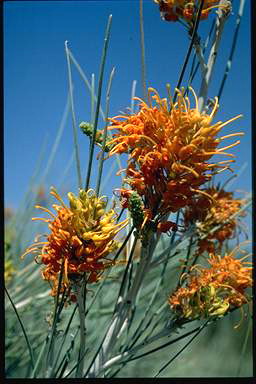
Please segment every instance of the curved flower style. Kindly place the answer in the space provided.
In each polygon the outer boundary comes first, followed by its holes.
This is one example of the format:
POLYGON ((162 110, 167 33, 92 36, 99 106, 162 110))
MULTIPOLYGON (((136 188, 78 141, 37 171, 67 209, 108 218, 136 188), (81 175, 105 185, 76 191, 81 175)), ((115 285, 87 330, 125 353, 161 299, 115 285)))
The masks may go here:
POLYGON ((29 253, 39 253, 39 261, 47 266, 42 273, 44 279, 53 282, 52 295, 55 296, 57 292, 59 275, 63 272, 63 277, 61 285, 61 290, 68 289, 69 294, 72 287, 72 283, 83 276, 84 272, 88 273, 87 283, 96 282, 105 269, 114 264, 114 261, 109 260, 107 256, 120 247, 120 243, 114 240, 115 235, 127 224, 127 220, 115 225, 115 220, 117 216, 113 209, 106 212, 105 208, 107 204, 105 197, 97 198, 93 190, 84 191, 80 190, 78 199, 72 193, 68 193, 68 197, 70 204, 70 209, 66 206, 54 188, 52 188, 51 193, 60 203, 60 205, 53 204, 53 208, 57 211, 57 216, 44 207, 36 206, 38 208, 49 214, 52 219, 36 218, 32 220, 41 220, 48 223, 50 231, 46 242, 41 242, 36 239, 34 244, 29 247, 23 255, 24 256, 29 253))
POLYGON ((181 279, 185 278, 186 282, 186 287, 181 287, 169 297, 169 304, 176 314, 181 317, 193 319, 202 317, 207 318, 214 316, 219 318, 235 307, 240 307, 250 300, 245 291, 248 287, 252 287, 252 266, 245 266, 252 263, 243 260, 251 255, 244 256, 240 259, 234 258, 234 251, 224 257, 211 255, 209 259, 210 268, 205 268, 199 265, 190 268, 190 272, 183 275, 181 279))
MULTIPOLYGON (((200 2, 197 6, 197 1, 193 0, 154 0, 159 6, 160 13, 162 18, 167 21, 179 21, 177 20, 182 19, 187 22, 191 22, 196 15, 200 5, 200 2)), ((229 4, 225 5, 219 5, 219 0, 205 0, 203 6, 201 14, 200 19, 201 20, 207 19, 211 9, 221 7, 228 10, 230 6, 229 4)))
POLYGON ((126 116, 117 116, 110 119, 113 125, 107 128, 111 130, 116 129, 118 133, 113 134, 114 139, 108 143, 112 146, 108 156, 118 153, 129 153, 129 157, 125 180, 130 186, 132 190, 126 189, 121 189, 121 196, 127 201, 132 191, 136 191, 142 198, 147 218, 154 219, 158 214, 158 219, 163 218, 165 214, 176 211, 190 204, 192 197, 196 192, 200 193, 198 187, 211 179, 213 172, 229 168, 229 163, 235 161, 231 159, 215 163, 206 163, 215 154, 232 157, 236 156, 225 152, 225 150, 237 145, 239 141, 225 147, 217 149, 218 145, 226 138, 233 136, 243 135, 243 133, 234 133, 218 138, 217 135, 225 125, 242 116, 237 116, 224 123, 220 122, 210 125, 218 107, 218 99, 215 97, 215 103, 210 115, 200 113, 198 109, 198 102, 195 92, 191 89, 195 99, 196 107, 191 109, 189 98, 184 97, 184 93, 178 90, 178 100, 173 106, 170 98, 171 109, 169 111, 167 99, 161 99, 156 90, 149 88, 148 93, 149 105, 140 99, 134 98, 140 101, 140 109, 138 113, 126 116), (152 106, 153 99, 156 105, 152 106))
POLYGON ((205 250, 209 252, 214 252, 214 243, 210 240, 216 240, 218 243, 218 252, 220 252, 224 241, 228 239, 233 238, 236 234, 237 227, 239 224, 238 219, 245 216, 247 212, 241 211, 236 218, 232 218, 233 215, 238 212, 246 202, 246 199, 234 199, 233 192, 228 192, 223 189, 221 189, 214 187, 203 190, 212 197, 211 201, 207 196, 201 195, 195 196, 191 204, 184 210, 184 225, 186 229, 192 223, 196 223, 196 228, 199 238, 204 235, 208 236, 204 239, 199 241, 198 245, 199 245, 198 253, 200 254, 205 250), (210 232, 217 226, 225 222, 225 224, 215 231, 211 233, 210 232))

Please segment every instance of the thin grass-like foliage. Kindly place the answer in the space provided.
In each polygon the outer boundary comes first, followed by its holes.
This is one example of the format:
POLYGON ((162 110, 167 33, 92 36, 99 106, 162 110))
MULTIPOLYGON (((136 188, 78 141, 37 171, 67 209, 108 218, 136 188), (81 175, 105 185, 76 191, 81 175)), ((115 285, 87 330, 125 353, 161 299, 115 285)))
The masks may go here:
MULTIPOLYGON (((233 177, 224 176, 233 161, 233 155, 224 151, 232 149, 238 142, 226 146, 219 143, 223 140, 218 135, 225 123, 212 123, 233 59, 245 3, 241 0, 238 15, 231 15, 231 1, 185 1, 179 6, 168 0, 155 0, 154 8, 159 6, 164 22, 178 21, 188 35, 188 47, 181 70, 177 77, 177 87, 172 90, 170 84, 166 85, 167 97, 162 99, 154 88, 146 89, 146 50, 144 31, 143 4, 140 0, 138 11, 141 49, 142 99, 136 98, 136 79, 131 86, 131 101, 129 113, 111 118, 111 90, 115 68, 109 73, 105 96, 103 84, 111 34, 112 14, 108 18, 103 45, 99 73, 88 78, 65 41, 68 97, 62 120, 56 135, 48 161, 40 179, 39 164, 35 169, 28 191, 17 213, 5 223, 6 345, 6 378, 18 378, 73 379, 183 375, 176 366, 190 363, 185 355, 204 348, 200 343, 217 337, 223 327, 229 339, 236 332, 244 338, 237 365, 237 376, 241 376, 243 364, 248 356, 248 347, 251 335, 251 290, 252 284, 250 242, 244 227, 244 216, 249 215, 252 199, 249 192, 239 199, 231 188, 232 184, 244 171, 246 164, 233 177), (60 188, 71 169, 75 168, 78 190, 68 193, 68 203, 52 188, 51 193, 58 201, 40 200, 38 196, 30 198, 37 176, 44 184, 58 151, 69 111, 72 117, 73 139, 73 151, 60 179, 60 188), (75 70, 90 95, 90 115, 79 126, 86 135, 88 161, 84 170, 80 160, 79 141, 72 74, 75 70), (228 17, 236 17, 237 21, 224 75, 214 72, 217 54, 222 52, 221 39, 228 17), (104 192, 108 184, 113 182, 113 172, 117 165, 120 185, 113 185, 112 206, 104 192), (211 84, 214 75, 219 82, 218 100, 213 103, 211 84), (200 37, 200 22, 209 23, 209 32, 204 42, 200 37), (231 161, 212 163, 213 154, 226 155, 231 161), (201 78, 197 98, 192 86, 197 74, 201 78), (34 244, 30 229, 32 217, 40 223, 33 230, 34 244), (211 5, 218 9, 211 24, 207 19, 214 10, 211 5), (191 106, 189 94, 194 94, 196 107, 191 106), (44 213, 42 218, 35 212, 34 205, 44 213), (221 181, 218 185, 216 179, 222 170, 221 181), (20 240, 25 232, 31 237, 20 240), (93 166, 95 156, 98 162, 97 168, 93 166), (95 94, 95 78, 99 80, 95 94), (94 155, 98 145, 100 153, 94 155), (183 81, 187 72, 188 82, 183 81), (93 189, 93 173, 96 181, 93 189)), ((241 132, 224 137, 242 136, 241 132)))

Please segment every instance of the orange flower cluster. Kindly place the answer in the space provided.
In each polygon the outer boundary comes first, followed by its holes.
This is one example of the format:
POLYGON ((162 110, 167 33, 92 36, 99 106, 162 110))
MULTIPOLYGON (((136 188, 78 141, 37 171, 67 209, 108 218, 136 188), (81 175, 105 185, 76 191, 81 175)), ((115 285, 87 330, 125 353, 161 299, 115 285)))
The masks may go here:
MULTIPOLYGON (((198 5, 198 2, 194 0, 154 0, 154 2, 158 4, 161 15, 164 20, 169 21, 179 21, 177 20, 182 19, 187 22, 191 22, 196 15, 200 5, 200 1, 198 5)), ((208 18, 209 13, 211 9, 220 7, 219 5, 219 0, 205 0, 203 6, 202 11, 200 17, 200 21, 208 18)), ((221 7, 227 7, 226 5, 221 7)))
POLYGON ((237 213, 246 202, 246 199, 234 199, 233 192, 228 192, 223 189, 213 187, 203 190, 212 198, 211 200, 206 196, 203 195, 195 196, 192 203, 184 210, 184 225, 186 229, 192 222, 196 223, 196 227, 199 238, 203 235, 208 235, 205 239, 199 241, 198 245, 199 247, 198 251, 200 255, 203 251, 214 252, 214 243, 210 240, 216 240, 218 244, 218 252, 220 252, 224 241, 235 236, 238 223, 238 218, 247 215, 243 210, 237 218, 230 218, 236 213, 237 213), (226 222, 220 228, 212 233, 208 233, 217 226, 226 222))
POLYGON ((52 204, 57 213, 57 216, 44 207, 36 206, 38 208, 49 214, 52 219, 36 218, 32 220, 41 220, 48 223, 50 233, 47 237, 47 241, 43 242, 35 240, 35 243, 28 248, 22 257, 29 253, 39 253, 40 262, 47 266, 42 273, 44 279, 52 283, 52 295, 55 296, 57 292, 59 276, 62 270, 63 275, 63 279, 61 283, 61 289, 62 293, 66 289, 70 292, 73 283, 81 278, 85 272, 88 273, 87 283, 97 282, 101 274, 106 269, 115 263, 106 257, 118 248, 120 243, 114 240, 115 235, 127 224, 127 220, 115 225, 115 220, 117 216, 113 209, 106 212, 105 210, 107 203, 105 197, 97 198, 93 190, 84 191, 80 190, 78 199, 72 193, 68 193, 68 197, 70 204, 70 209, 66 206, 56 191, 52 188, 51 193, 60 203, 61 205, 52 204))
POLYGON ((210 268, 205 268, 198 265, 191 267, 189 275, 188 272, 181 277, 186 279, 186 287, 182 287, 170 296, 169 301, 170 306, 178 316, 193 319, 202 317, 207 318, 214 316, 219 318, 235 307, 239 307, 248 302, 249 299, 245 291, 248 287, 252 287, 252 266, 245 266, 252 263, 243 260, 251 255, 246 255, 239 259, 235 258, 234 251, 222 257, 211 255, 209 259, 210 268))
POLYGON ((126 116, 117 116, 110 119, 112 125, 107 129, 111 130, 115 129, 119 132, 113 134, 114 139, 108 143, 113 147, 109 153, 110 156, 117 153, 128 153, 129 157, 125 180, 130 186, 132 190, 126 189, 121 189, 121 196, 127 201, 132 191, 136 191, 142 198, 147 217, 153 219, 158 215, 159 220, 168 213, 175 212, 191 203, 193 195, 198 192, 198 187, 211 179, 213 171, 229 168, 227 164, 235 160, 228 160, 215 163, 206 163, 215 154, 232 157, 236 156, 225 152, 225 150, 237 145, 239 141, 217 150, 218 145, 226 138, 244 134, 240 132, 217 138, 218 134, 224 126, 242 115, 237 116, 224 123, 220 122, 210 125, 218 107, 218 100, 215 98, 215 104, 210 115, 200 113, 198 109, 198 101, 194 90, 190 88, 195 98, 196 108, 191 108, 189 98, 184 96, 183 92, 177 90, 178 94, 177 102, 173 105, 170 96, 170 110, 166 99, 161 99, 156 90, 148 88, 148 105, 139 98, 134 98, 140 101, 140 109, 138 113, 126 116), (155 105, 151 105, 154 99, 155 105))

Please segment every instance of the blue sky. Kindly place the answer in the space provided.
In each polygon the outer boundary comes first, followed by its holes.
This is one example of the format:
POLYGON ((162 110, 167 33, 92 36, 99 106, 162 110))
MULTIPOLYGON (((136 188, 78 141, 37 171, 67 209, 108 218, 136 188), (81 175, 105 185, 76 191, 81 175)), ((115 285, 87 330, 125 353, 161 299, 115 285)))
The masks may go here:
MULTIPOLYGON (((68 40, 71 51, 89 79, 94 72, 97 86, 99 69, 105 31, 109 14, 113 15, 110 41, 106 63, 102 97, 102 107, 105 111, 106 88, 111 70, 115 66, 116 70, 112 85, 110 107, 110 116, 115 116, 131 105, 131 95, 132 81, 136 80, 136 96, 142 96, 139 21, 139 1, 13 1, 4 3, 4 161, 5 205, 17 208, 26 191, 44 144, 44 154, 39 174, 35 177, 35 185, 40 184, 40 176, 44 172, 65 108, 68 92, 67 62, 63 43, 68 40)), ((250 2, 246 1, 235 53, 231 68, 220 103, 220 107, 215 120, 225 121, 241 113, 244 117, 223 128, 223 134, 241 131, 245 132, 245 136, 241 138, 241 144, 231 150, 237 157, 234 167, 235 172, 245 166, 243 173, 232 185, 232 189, 251 191, 251 131, 250 24, 250 2)), ((172 91, 175 88, 188 46, 189 42, 185 28, 178 23, 169 23, 161 20, 157 5, 152 0, 145 0, 144 5, 144 22, 146 69, 147 85, 156 88, 162 97, 166 97, 166 83, 170 83, 172 91)), ((64 176, 63 173, 72 155, 73 143, 71 114, 69 114, 62 137, 49 173, 44 183, 47 190, 52 184, 58 187, 63 181, 65 191, 78 192, 75 162, 64 176)), ((212 82, 209 89, 209 96, 213 98, 218 92, 231 47, 238 8, 240 1, 236 0, 233 7, 233 13, 226 22, 212 82)), ((90 120, 90 95, 76 69, 72 66, 76 120, 78 125, 82 120, 90 120)), ((88 139, 78 131, 78 135, 83 179, 84 184, 88 159, 88 139)), ((214 17, 214 10, 208 20, 200 23, 199 33, 204 41, 214 17)), ((114 176, 106 184, 104 193, 110 195, 113 187, 119 187, 120 178, 114 176)), ((197 77, 192 85, 198 94, 200 86, 200 76, 197 77)), ((111 161, 106 163, 104 178, 106 180, 111 161)), ((225 181, 230 175, 227 170, 219 179, 225 181)), ((92 188, 95 184, 96 167, 92 179, 92 188)), ((186 86, 188 70, 185 75, 182 85, 186 86)), ((103 121, 99 120, 99 127, 103 127, 103 121)))

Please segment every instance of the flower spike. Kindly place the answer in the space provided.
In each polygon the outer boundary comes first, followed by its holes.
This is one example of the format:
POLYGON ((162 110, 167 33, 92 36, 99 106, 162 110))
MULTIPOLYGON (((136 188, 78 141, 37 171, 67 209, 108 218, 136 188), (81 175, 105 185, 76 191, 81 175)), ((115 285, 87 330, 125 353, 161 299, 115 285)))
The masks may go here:
POLYGON ((80 190, 78 199, 72 192, 68 193, 70 208, 66 206, 56 190, 52 188, 51 193, 62 205, 53 204, 53 208, 57 211, 57 216, 44 207, 38 206, 37 207, 50 215, 51 219, 34 218, 34 220, 42 220, 49 223, 48 226, 50 233, 47 237, 47 241, 41 242, 36 238, 35 243, 28 247, 22 256, 22 258, 30 253, 36 253, 36 260, 47 267, 42 270, 42 277, 52 284, 52 296, 57 295, 58 281, 63 264, 63 280, 61 283, 61 293, 66 289, 69 295, 73 294, 72 291, 73 283, 83 277, 84 273, 87 273, 87 283, 97 282, 105 269, 116 263, 106 257, 119 248, 120 243, 114 239, 117 233, 123 229, 127 224, 127 219, 117 224, 115 222, 117 215, 113 209, 106 211, 107 200, 104 196, 97 198, 94 190, 80 190))

